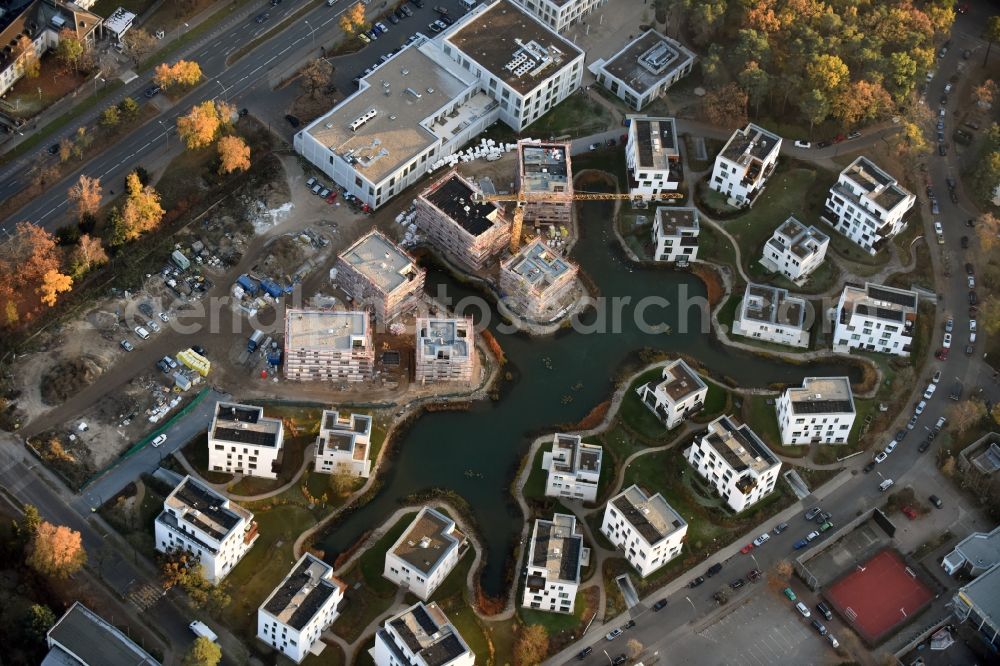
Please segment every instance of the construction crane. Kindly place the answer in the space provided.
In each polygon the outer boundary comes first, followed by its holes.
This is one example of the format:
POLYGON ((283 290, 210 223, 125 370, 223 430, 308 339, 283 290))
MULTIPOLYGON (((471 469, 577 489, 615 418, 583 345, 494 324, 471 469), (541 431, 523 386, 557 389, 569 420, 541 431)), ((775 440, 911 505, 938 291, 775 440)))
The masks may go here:
MULTIPOLYGON (((535 192, 527 193, 523 191, 509 194, 491 194, 475 193, 472 198, 477 201, 498 203, 511 202, 516 203, 512 221, 510 247, 512 254, 517 252, 520 247, 525 205, 529 203, 540 202, 566 202, 596 200, 629 200, 642 202, 647 201, 646 196, 623 193, 573 192, 569 193, 551 192, 535 192)), ((673 192, 648 195, 648 200, 653 201, 667 201, 683 199, 685 195, 679 192, 673 192)))

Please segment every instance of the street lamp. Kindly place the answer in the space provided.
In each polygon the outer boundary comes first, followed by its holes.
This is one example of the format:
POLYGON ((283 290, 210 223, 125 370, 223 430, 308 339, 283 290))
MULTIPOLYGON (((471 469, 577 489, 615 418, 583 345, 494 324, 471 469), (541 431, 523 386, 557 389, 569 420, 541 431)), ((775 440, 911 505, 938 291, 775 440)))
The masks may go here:
POLYGON ((304 19, 304 23, 308 26, 310 30, 310 34, 312 41, 313 46, 315 46, 315 31, 307 19, 304 19))
POLYGON ((225 86, 216 78, 215 81, 220 87, 222 90, 222 98, 225 103, 225 98, 227 87, 225 86))
POLYGON ((688 601, 692 608, 695 613, 697 613, 697 610, 693 602, 688 595, 684 598, 688 601))

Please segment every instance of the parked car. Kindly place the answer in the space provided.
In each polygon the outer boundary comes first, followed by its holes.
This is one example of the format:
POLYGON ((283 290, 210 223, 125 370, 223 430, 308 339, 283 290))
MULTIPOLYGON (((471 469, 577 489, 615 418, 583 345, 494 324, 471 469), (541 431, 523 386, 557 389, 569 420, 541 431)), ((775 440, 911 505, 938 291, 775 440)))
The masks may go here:
POLYGON ((780 523, 775 526, 774 530, 773 530, 775 535, 780 534, 788 528, 788 523, 780 523))
POLYGON ((804 516, 807 521, 813 520, 822 510, 820 507, 816 506, 807 511, 804 516))
POLYGON ((167 374, 170 370, 168 365, 162 360, 157 361, 155 365, 162 373, 167 374))
POLYGON ((587 646, 577 654, 577 660, 583 660, 593 652, 593 647, 587 646))
POLYGON ((619 628, 615 628, 606 635, 606 640, 611 641, 617 638, 622 635, 623 629, 619 628))
POLYGON ((797 601, 797 597, 794 592, 791 588, 785 587, 783 593, 789 600, 793 602, 797 601))
POLYGON ((943 508, 943 502, 938 496, 934 495, 930 495, 929 500, 935 507, 939 509, 943 508))
POLYGON ((800 601, 796 603, 795 607, 798 611, 803 617, 807 618, 811 617, 811 613, 806 605, 800 601))
POLYGON ((833 617, 832 612, 830 608, 826 603, 821 601, 816 606, 816 608, 826 620, 831 621, 833 617))
POLYGON ((885 479, 880 483, 879 488, 880 492, 884 492, 888 490, 894 483, 892 479, 885 479))
POLYGON ((206 356, 206 353, 204 348, 198 345, 192 345, 191 349, 196 353, 202 356, 206 356))
POLYGON ((259 14, 255 17, 255 22, 258 24, 262 24, 268 20, 270 16, 268 12, 264 12, 259 14))
POLYGON ((960 239, 960 244, 962 249, 967 249, 969 246, 969 240, 968 236, 962 236, 960 239))
POLYGON ((740 549, 740 553, 742 554, 746 554, 750 552, 754 547, 753 543, 748 543, 740 549))
POLYGON ((167 440, 167 434, 159 434, 153 439, 151 443, 154 448, 158 447, 162 444, 167 440))
POLYGON ((362 32, 357 34, 357 36, 362 42, 366 44, 370 44, 372 40, 368 37, 366 33, 362 32))
POLYGON ((909 431, 905 428, 898 431, 895 435, 895 441, 900 442, 905 438, 909 431))
POLYGON ((883 450, 887 455, 892 453, 895 449, 898 444, 898 442, 892 439, 886 446, 883 450))
POLYGON ((388 15, 388 20, 394 25, 399 24, 400 20, 396 14, 394 13, 388 15))
POLYGON ((943 337, 942 347, 946 349, 950 348, 952 341, 952 335, 950 332, 946 332, 943 337))
POLYGON ((161 312, 157 314, 159 318, 162 322, 166 323, 170 321, 169 316, 167 313, 161 312))
POLYGON ((817 517, 814 522, 821 524, 827 521, 831 516, 830 512, 822 511, 817 517))
POLYGON ((795 147, 800 148, 807 149, 811 147, 811 143, 807 141, 797 140, 794 143, 795 147))
POLYGON ((652 609, 655 613, 659 611, 666 607, 668 603, 667 599, 659 599, 652 607, 652 609))
POLYGON ((819 528, 819 532, 822 533, 829 530, 833 528, 834 525, 833 522, 828 520, 823 523, 819 528))
POLYGON ((406 5, 402 5, 400 9, 407 17, 412 17, 413 15, 413 11, 406 5))
POLYGON ((135 326, 134 331, 141 339, 145 340, 149 338, 150 334, 148 330, 140 326, 135 326))
POLYGON ((814 540, 820 536, 819 532, 815 530, 806 535, 806 542, 810 542, 814 540))
POLYGON ((734 580, 729 583, 731 589, 735 590, 739 589, 745 585, 745 580, 742 578, 738 578, 734 580))
POLYGON ((826 636, 828 632, 825 626, 815 618, 811 623, 811 624, 817 631, 821 636, 826 636))
POLYGON ((722 569, 722 563, 717 563, 708 568, 706 573, 706 577, 711 577, 719 573, 722 569))
POLYGON ((157 85, 151 85, 144 90, 144 96, 147 98, 151 98, 158 94, 162 89, 157 85))
POLYGON ((800 539, 800 540, 796 542, 793 546, 793 548, 797 550, 803 548, 807 546, 809 542, 805 539, 800 539))
POLYGON ((918 447, 918 452, 922 453, 926 451, 930 447, 932 443, 932 438, 929 437, 924 440, 921 443, 918 447))
POLYGON ((874 460, 876 464, 884 462, 887 459, 888 455, 885 451, 880 451, 875 455, 874 460))
POLYGON ((130 352, 134 350, 134 346, 127 340, 121 340, 120 345, 123 350, 127 352, 130 352))
POLYGON ((381 31, 381 33, 387 33, 389 30, 387 26, 383 23, 381 22, 377 22, 373 25, 381 31))
POLYGON ((862 133, 859 131, 853 131, 847 135, 847 140, 852 140, 858 138, 862 136, 862 133))
POLYGON ((933 395, 936 389, 936 384, 932 382, 933 383, 929 383, 923 395, 924 400, 929 400, 933 395))
POLYGON ((611 662, 613 666, 620 666, 628 661, 626 654, 622 653, 614 657, 611 662))
POLYGON ((439 26, 437 21, 434 22, 429 24, 428 23, 428 27, 432 32, 437 33, 441 32, 442 28, 439 26))
POLYGON ((763 533, 755 539, 754 538, 753 545, 756 547, 762 546, 765 543, 770 539, 770 534, 766 532, 763 533))
POLYGON ((698 576, 689 583, 688 587, 693 589, 699 586, 705 582, 705 578, 701 576, 698 576))
POLYGON ((827 637, 831 645, 834 649, 836 649, 840 647, 839 641, 832 634, 828 634, 827 637))
POLYGON ((869 473, 874 469, 876 465, 876 461, 871 461, 865 465, 863 469, 864 474, 865 473, 869 473))
POLYGON ((451 17, 444 15, 446 16, 442 16, 440 20, 446 24, 448 26, 449 26, 453 25, 455 21, 451 17))

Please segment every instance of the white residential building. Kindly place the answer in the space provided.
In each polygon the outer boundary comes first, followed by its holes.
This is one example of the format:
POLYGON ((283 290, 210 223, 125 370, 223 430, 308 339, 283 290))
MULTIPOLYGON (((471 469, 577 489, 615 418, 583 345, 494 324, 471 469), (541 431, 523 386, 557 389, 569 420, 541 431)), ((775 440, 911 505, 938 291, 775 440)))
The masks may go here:
POLYGON ((656 209, 652 233, 652 238, 654 245, 654 260, 677 264, 682 267, 697 260, 698 238, 700 232, 699 211, 693 207, 682 207, 678 208, 661 206, 656 209))
POLYGON ((735 131, 725 146, 716 158, 709 187, 727 196, 731 205, 739 208, 751 206, 756 198, 764 188, 776 165, 782 140, 780 137, 750 122, 746 128, 735 131))
POLYGON ((695 470, 710 483, 733 510, 739 512, 755 504, 773 491, 778 477, 781 463, 750 427, 744 424, 738 426, 731 416, 723 416, 710 423, 705 434, 694 442, 685 452, 685 457, 695 470))
POLYGON ((176 550, 186 550, 198 557, 206 580, 213 584, 219 583, 253 546, 259 536, 258 529, 253 514, 190 476, 186 476, 164 500, 164 509, 154 521, 156 551, 166 553, 176 550))
POLYGON ((905 357, 910 355, 913 332, 917 314, 918 294, 914 291, 867 283, 864 288, 848 285, 844 288, 834 315, 834 333, 833 350, 845 352, 855 349, 892 354, 905 357))
POLYGON ((987 532, 973 532, 956 544, 952 551, 942 559, 941 566, 950 577, 960 570, 966 575, 973 578, 981 575, 1000 562, 1000 525, 987 532))
POLYGON ((556 433, 553 437, 552 450, 543 454, 542 467, 548 471, 545 495, 552 497, 563 497, 589 502, 596 502, 601 469, 603 450, 600 446, 584 443, 579 436, 556 433))
POLYGON ((691 369, 683 359, 676 359, 664 367, 660 381, 650 381, 635 390, 644 404, 664 425, 669 430, 680 424, 683 420, 701 409, 706 399, 708 387, 696 372, 691 369))
POLYGON ((600 531, 616 546, 623 551, 627 560, 644 578, 679 555, 687 532, 687 523, 666 501, 660 493, 650 496, 636 485, 632 485, 607 503, 600 531))
POLYGON ((904 216, 914 206, 916 199, 914 195, 899 185, 895 179, 865 157, 861 156, 844 169, 831 189, 825 204, 827 220, 834 229, 873 255, 890 239, 905 228, 904 216))
POLYGON ((789 294, 786 289, 750 283, 746 287, 744 298, 736 314, 731 333, 774 343, 803 348, 809 345, 809 324, 806 319, 808 305, 805 300, 789 294))
POLYGON ((629 123, 625 155, 630 194, 645 201, 657 199, 663 193, 676 192, 683 181, 683 166, 678 143, 679 139, 674 118, 630 115, 626 117, 629 123))
POLYGON ((789 386, 776 401, 776 411, 783 445, 820 444, 846 444, 856 416, 850 381, 847 377, 805 377, 801 388, 789 386))
POLYGON ((594 9, 602 4, 602 0, 514 0, 521 6, 553 30, 562 33, 568 27, 592 13, 594 9))
POLYGON ((344 189, 372 208, 377 208, 421 178, 438 161, 459 151, 464 145, 500 119, 518 133, 581 86, 584 53, 509 0, 497 0, 489 5, 478 5, 432 41, 422 36, 360 80, 358 90, 294 135, 295 150, 344 189))
POLYGON ((160 666, 160 662, 155 659, 112 624, 77 601, 46 633, 46 643, 49 651, 41 663, 42 666, 160 666))
POLYGON ((781 274, 798 285, 803 284, 808 276, 820 266, 824 260, 829 243, 829 237, 814 226, 805 226, 794 217, 790 217, 779 226, 765 244, 760 262, 768 271, 781 274))
POLYGON ((582 532, 577 531, 576 516, 556 513, 551 520, 536 519, 528 549, 527 571, 522 606, 536 610, 564 613, 573 613, 579 584, 581 568, 589 563, 589 549, 584 547, 582 532))
POLYGON ((333 567, 309 553, 305 553, 293 567, 291 571, 257 610, 257 638, 299 664, 309 654, 320 655, 326 645, 321 639, 322 632, 338 618, 338 606, 345 596, 346 584, 333 576, 333 567))
POLYGON ((475 655, 441 609, 434 603, 426 604, 420 602, 388 619, 376 633, 375 644, 368 652, 376 666, 475 666, 475 655))
POLYGON ((454 521, 432 508, 424 506, 410 525, 386 553, 383 576, 400 587, 404 587, 421 599, 426 601, 454 568, 467 549, 467 540, 464 534, 458 530, 454 521))
POLYGON ((464 318, 417 318, 415 330, 416 339, 415 354, 415 381, 419 383, 452 382, 472 383, 477 365, 477 353, 474 339, 475 333, 474 323, 471 317, 464 318))
POLYGON ((692 71, 695 58, 693 53, 677 41, 651 29, 630 42, 608 60, 596 59, 588 68, 597 78, 599 83, 626 103, 630 108, 639 111, 650 103, 664 94, 672 85, 692 71))
POLYGON ((370 451, 370 440, 372 425, 372 416, 353 413, 342 418, 337 410, 324 410, 321 417, 320 429, 315 446, 315 472, 332 474, 342 473, 365 478, 369 477, 371 468, 370 451))
POLYGON ((263 416, 263 407, 232 403, 218 402, 208 436, 208 467, 213 471, 272 479, 276 479, 283 445, 283 425, 281 420, 263 416))

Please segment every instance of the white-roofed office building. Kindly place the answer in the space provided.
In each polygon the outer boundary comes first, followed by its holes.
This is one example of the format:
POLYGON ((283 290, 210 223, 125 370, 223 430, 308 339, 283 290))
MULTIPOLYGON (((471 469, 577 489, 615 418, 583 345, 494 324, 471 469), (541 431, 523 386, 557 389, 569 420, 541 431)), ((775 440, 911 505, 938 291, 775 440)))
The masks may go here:
POLYGON ((596 77, 599 83, 626 103, 630 108, 639 111, 653 101, 661 96, 676 82, 691 72, 695 58, 693 53, 677 41, 651 29, 633 40, 606 61, 602 59, 595 60, 588 68, 596 77))
POLYGON ((846 444, 855 419, 856 413, 850 381, 847 377, 805 377, 802 387, 788 387, 776 401, 776 412, 783 445, 826 444, 846 444))

